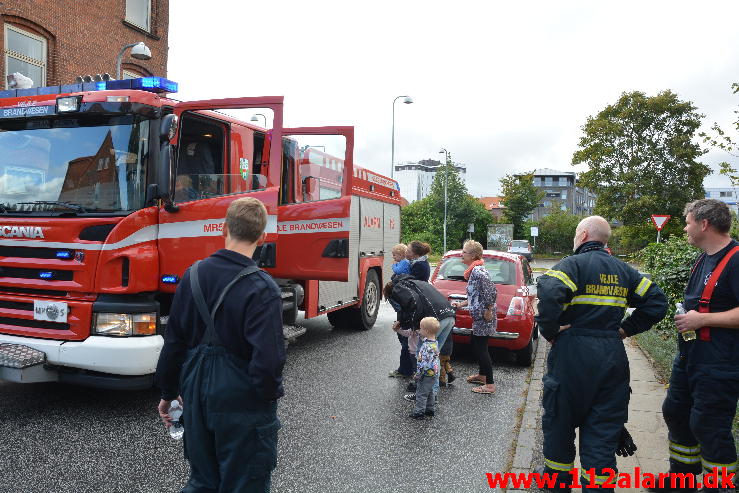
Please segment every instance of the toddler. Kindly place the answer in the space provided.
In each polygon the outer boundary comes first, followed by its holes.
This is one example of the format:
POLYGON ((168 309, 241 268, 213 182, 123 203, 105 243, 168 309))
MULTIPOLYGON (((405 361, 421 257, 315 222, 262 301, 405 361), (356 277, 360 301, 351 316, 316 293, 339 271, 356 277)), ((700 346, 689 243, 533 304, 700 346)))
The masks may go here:
POLYGON ((440 326, 438 320, 433 317, 426 317, 421 320, 419 333, 422 340, 417 349, 417 368, 414 376, 417 386, 415 397, 415 408, 410 417, 416 419, 423 419, 427 416, 434 416, 436 395, 434 387, 440 367, 439 350, 436 338, 440 326))
POLYGON ((391 251, 394 262, 392 266, 393 274, 410 274, 410 262, 406 259, 406 255, 407 247, 405 244, 398 244, 393 247, 391 251))

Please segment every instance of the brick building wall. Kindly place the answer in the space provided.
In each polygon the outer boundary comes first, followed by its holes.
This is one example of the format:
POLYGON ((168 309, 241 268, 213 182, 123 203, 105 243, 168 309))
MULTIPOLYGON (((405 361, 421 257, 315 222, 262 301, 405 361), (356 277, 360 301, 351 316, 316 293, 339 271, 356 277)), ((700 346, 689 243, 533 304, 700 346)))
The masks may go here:
MULTIPOLYGON (((7 24, 46 41, 45 81, 34 81, 34 86, 44 86, 74 83, 76 76, 108 73, 115 78, 117 55, 124 45, 142 41, 150 48, 152 56, 151 60, 138 60, 130 57, 130 49, 124 54, 122 70, 140 75, 166 76, 168 46, 169 0, 150 0, 150 26, 148 32, 126 20, 127 0, 98 0, 83 2, 68 0, 0 0, 0 15, 3 27, 0 43, 3 55, 0 59, 0 68, 3 81, 0 88, 5 88, 7 52, 7 24)), ((145 0, 135 0, 134 4, 145 4, 145 0)))

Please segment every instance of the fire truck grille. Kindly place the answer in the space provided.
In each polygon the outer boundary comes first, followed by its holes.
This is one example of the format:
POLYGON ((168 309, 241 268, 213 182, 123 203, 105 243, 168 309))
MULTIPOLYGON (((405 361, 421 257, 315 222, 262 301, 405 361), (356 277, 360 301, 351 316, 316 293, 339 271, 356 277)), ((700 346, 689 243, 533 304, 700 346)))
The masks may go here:
POLYGON ((4 325, 13 326, 21 328, 35 328, 57 330, 70 330, 70 324, 66 323, 60 323, 44 321, 21 319, 6 317, 0 317, 0 325, 4 325))
POLYGON ((2 267, 0 270, 0 276, 10 278, 33 279, 42 279, 64 281, 71 281, 73 278, 73 271, 50 270, 34 269, 14 267, 2 267), (42 273, 49 276, 47 277, 42 277, 42 273))
POLYGON ((50 248, 30 247, 6 246, 0 246, 0 257, 32 258, 43 259, 57 259, 57 253, 59 249, 50 248))
POLYGON ((0 308, 13 309, 18 310, 22 310, 32 312, 34 309, 34 303, 30 302, 24 302, 6 301, 0 300, 0 308))
POLYGON ((0 286, 0 292, 16 293, 21 294, 26 294, 43 296, 54 297, 67 297, 68 293, 64 291, 54 290, 45 290, 37 289, 23 288, 0 286))

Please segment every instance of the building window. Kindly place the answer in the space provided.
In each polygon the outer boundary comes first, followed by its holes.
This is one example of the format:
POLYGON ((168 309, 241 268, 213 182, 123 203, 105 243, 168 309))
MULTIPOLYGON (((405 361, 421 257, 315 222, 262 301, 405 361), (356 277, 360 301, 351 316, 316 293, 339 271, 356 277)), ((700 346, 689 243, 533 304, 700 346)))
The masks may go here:
POLYGON ((567 199, 567 190, 563 190, 561 193, 561 198, 563 199, 567 199))
POLYGON ((122 70, 122 79, 132 79, 139 78, 143 77, 143 76, 131 71, 122 70))
POLYGON ((731 197, 732 195, 731 191, 720 191, 720 197, 731 197))
POLYGON ((6 90, 7 88, 7 75, 18 72, 33 80, 33 87, 45 86, 46 74, 47 42, 44 38, 9 24, 5 24, 5 66, 6 90))
POLYGON ((553 186, 553 177, 546 177, 545 180, 545 185, 548 186, 553 186))
POLYGON ((126 21, 149 32, 150 30, 151 8, 151 0, 126 0, 126 21))
POLYGON ((562 211, 566 211, 567 209, 567 207, 565 203, 562 203, 560 208, 561 208, 562 211))

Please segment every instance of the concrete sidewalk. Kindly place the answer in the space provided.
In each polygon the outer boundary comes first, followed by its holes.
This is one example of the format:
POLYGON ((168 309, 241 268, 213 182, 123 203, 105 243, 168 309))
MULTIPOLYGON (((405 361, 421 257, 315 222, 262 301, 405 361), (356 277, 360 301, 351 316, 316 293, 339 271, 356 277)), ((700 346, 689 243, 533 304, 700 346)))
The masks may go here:
MULTIPOLYGON (((638 448, 634 456, 625 458, 617 457, 619 473, 633 474, 636 467, 643 473, 657 474, 665 472, 669 469, 668 453, 667 429, 662 417, 661 406, 666 393, 666 386, 658 381, 650 362, 633 340, 627 339, 625 345, 630 364, 632 393, 629 408, 629 420, 626 426, 638 448)), ((540 435, 542 409, 541 405, 542 389, 542 379, 545 369, 545 360, 549 345, 542 338, 540 342, 532 372, 525 408, 523 412, 511 473, 529 473, 541 465, 541 450, 536 449, 542 445, 536 439, 537 431, 540 435)), ((579 456, 575 460, 575 467, 580 467, 579 456)), ((510 492, 526 491, 509 489, 510 492)), ((632 491, 647 491, 642 489, 632 491)))

